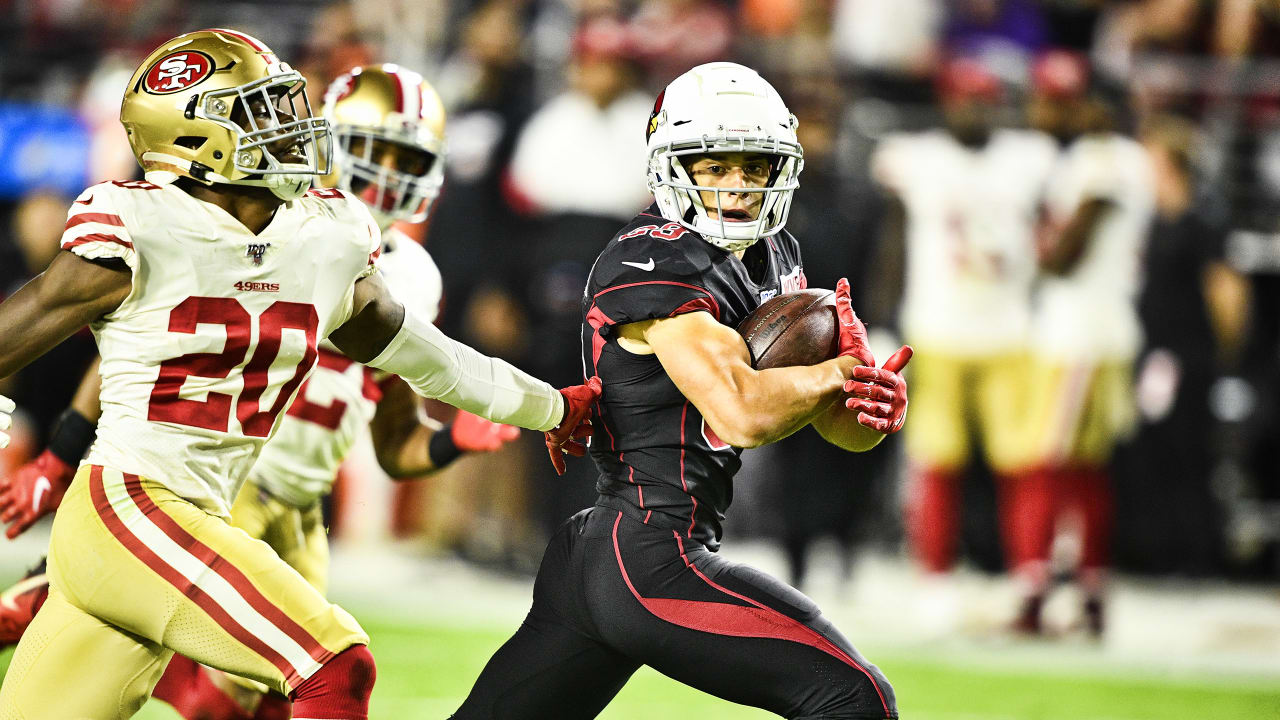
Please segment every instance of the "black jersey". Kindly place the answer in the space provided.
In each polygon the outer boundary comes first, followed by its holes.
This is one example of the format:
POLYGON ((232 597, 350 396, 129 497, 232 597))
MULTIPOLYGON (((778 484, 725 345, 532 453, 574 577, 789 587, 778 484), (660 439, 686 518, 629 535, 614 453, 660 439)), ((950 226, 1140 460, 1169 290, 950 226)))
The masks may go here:
POLYGON ((601 472, 597 485, 601 498, 598 504, 621 510, 645 523, 672 529, 717 550, 724 514, 732 499, 732 477, 740 467, 739 450, 721 441, 689 400, 682 395, 654 355, 634 355, 618 346, 613 328, 628 323, 698 311, 708 312, 721 323, 734 328, 765 299, 807 287, 797 242, 786 231, 754 243, 740 260, 678 224, 666 221, 652 205, 617 233, 597 259, 589 277, 583 303, 582 341, 584 370, 603 379, 603 394, 593 410, 591 453, 601 472))

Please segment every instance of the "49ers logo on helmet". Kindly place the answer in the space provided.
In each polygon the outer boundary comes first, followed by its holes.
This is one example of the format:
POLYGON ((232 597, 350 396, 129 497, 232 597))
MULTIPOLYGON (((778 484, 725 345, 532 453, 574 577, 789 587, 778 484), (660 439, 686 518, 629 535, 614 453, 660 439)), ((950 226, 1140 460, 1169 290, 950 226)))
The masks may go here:
POLYGON ((214 70, 214 60, 208 55, 200 51, 189 50, 171 53, 153 64, 143 78, 143 85, 147 92, 154 94, 169 94, 181 91, 197 84, 207 78, 214 70))

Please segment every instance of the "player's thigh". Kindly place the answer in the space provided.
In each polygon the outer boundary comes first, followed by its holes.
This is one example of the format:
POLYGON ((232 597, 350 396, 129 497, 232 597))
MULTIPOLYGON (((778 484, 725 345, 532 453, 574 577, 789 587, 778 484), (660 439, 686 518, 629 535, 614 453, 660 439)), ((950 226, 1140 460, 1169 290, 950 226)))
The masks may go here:
POLYGON ((100 619, 215 668, 253 679, 286 694, 336 653, 353 644, 367 643, 367 637, 350 615, 328 601, 266 545, 151 481, 107 469, 86 466, 71 488, 55 520, 50 555, 51 586, 62 587, 69 601, 100 619))
POLYGON ((1132 432, 1137 418, 1133 395, 1131 363, 1118 360, 1098 364, 1092 377, 1087 400, 1070 460, 1075 464, 1101 466, 1108 463, 1119 439, 1132 432))
POLYGON ((266 541, 274 516, 274 509, 257 484, 246 480, 234 499, 231 510, 231 524, 239 528, 252 538, 266 541))
POLYGON ((319 502, 306 509, 294 507, 271 496, 247 481, 238 496, 232 511, 232 524, 245 530, 251 537, 264 541, 290 566, 322 594, 327 594, 329 556, 328 539, 319 502))
POLYGON ((499 648, 483 669, 466 699, 453 717, 457 720, 584 720, 596 717, 623 687, 639 665, 621 654, 559 622, 530 613, 516 633, 499 648))
POLYGON ((316 502, 312 507, 305 509, 291 509, 287 528, 281 527, 282 533, 287 532, 292 539, 287 550, 281 552, 281 557, 322 594, 327 594, 329 564, 330 560, 328 536, 320 503, 316 502))
POLYGON ((1061 464, 1071 459, 1081 431, 1081 421, 1088 403, 1095 365, 1087 361, 1038 355, 1033 355, 1028 368, 1026 420, 1022 433, 1023 440, 1020 446, 1022 453, 1016 464, 1026 467, 1061 464))
POLYGON ((879 720, 897 715, 893 691, 881 672, 861 655, 821 614, 816 605, 799 591, 756 569, 729 561, 695 544, 686 545, 676 532, 641 527, 639 522, 618 515, 609 537, 592 539, 587 551, 593 564, 584 575, 590 607, 601 636, 611 647, 677 680, 730 701, 760 707, 790 718, 854 718, 879 720))
POLYGON ((63 720, 67 719, 112 720, 128 718, 142 706, 172 655, 171 651, 107 624, 70 604, 56 586, 20 641, 0 689, 0 719, 63 720))
POLYGON ((1006 472, 1016 469, 1028 450, 1023 446, 1028 412, 1028 392, 1030 381, 1030 356, 1023 352, 1010 352, 993 356, 974 368, 976 388, 976 404, 973 414, 978 423, 983 448, 988 465, 997 472, 1006 472))
POLYGON ((906 436, 906 450, 910 461, 929 467, 949 469, 961 467, 968 461, 969 445, 966 417, 963 361, 955 355, 930 350, 926 348, 917 351, 907 369, 911 392, 911 418, 904 429, 906 436))
POLYGON ((604 644, 594 636, 580 609, 581 559, 578 547, 588 515, 603 511, 595 509, 580 513, 561 526, 548 545, 535 582, 533 607, 515 634, 500 647, 486 665, 462 706, 454 716, 455 720, 517 720, 594 718, 616 694, 638 667, 638 663, 604 644))

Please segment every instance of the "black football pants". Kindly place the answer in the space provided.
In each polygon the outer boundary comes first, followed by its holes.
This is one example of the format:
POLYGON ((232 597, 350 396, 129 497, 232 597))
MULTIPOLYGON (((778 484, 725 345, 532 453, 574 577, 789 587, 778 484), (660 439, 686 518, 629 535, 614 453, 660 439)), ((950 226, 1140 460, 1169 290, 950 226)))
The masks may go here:
POLYGON ((671 530, 646 525, 616 510, 597 506, 577 513, 557 531, 545 553, 534 587, 532 608, 519 629, 490 660, 454 718, 458 720, 592 719, 610 702, 640 665, 648 665, 671 678, 727 700, 762 708, 786 717, 879 720, 898 717, 893 690, 879 669, 867 662, 802 593, 760 571, 725 559, 671 530))

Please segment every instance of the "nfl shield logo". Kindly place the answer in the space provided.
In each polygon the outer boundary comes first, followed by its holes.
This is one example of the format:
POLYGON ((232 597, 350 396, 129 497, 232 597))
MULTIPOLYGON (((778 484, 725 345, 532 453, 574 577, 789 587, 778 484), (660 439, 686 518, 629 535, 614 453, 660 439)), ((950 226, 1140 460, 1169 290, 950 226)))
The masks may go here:
POLYGON ((271 245, 269 242, 262 244, 249 244, 245 255, 252 258, 254 265, 261 265, 266 251, 271 245))

